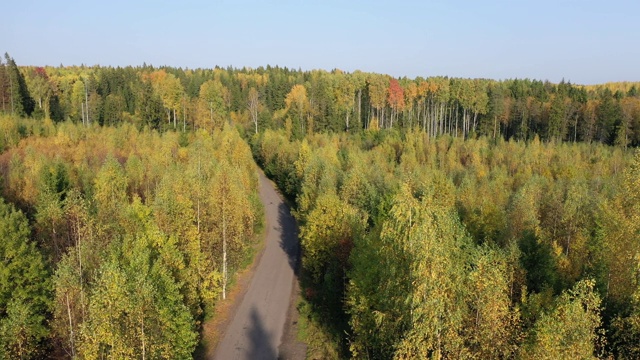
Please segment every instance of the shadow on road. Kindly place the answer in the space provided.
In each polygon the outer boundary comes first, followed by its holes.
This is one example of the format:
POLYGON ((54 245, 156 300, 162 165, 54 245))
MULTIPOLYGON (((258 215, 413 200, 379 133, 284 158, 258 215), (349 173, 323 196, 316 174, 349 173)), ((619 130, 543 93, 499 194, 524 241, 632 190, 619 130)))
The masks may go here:
POLYGON ((273 360, 277 359, 276 351, 277 350, 271 347, 271 341, 272 334, 268 333, 264 327, 262 318, 255 308, 252 308, 251 313, 251 323, 248 335, 250 343, 246 358, 249 359, 258 359, 273 360))
POLYGON ((281 230, 280 247, 284 250, 287 255, 289 264, 297 277, 298 273, 300 256, 300 249, 297 236, 297 228, 296 223, 293 217, 290 213, 288 206, 284 203, 280 203, 278 207, 278 223, 281 230))

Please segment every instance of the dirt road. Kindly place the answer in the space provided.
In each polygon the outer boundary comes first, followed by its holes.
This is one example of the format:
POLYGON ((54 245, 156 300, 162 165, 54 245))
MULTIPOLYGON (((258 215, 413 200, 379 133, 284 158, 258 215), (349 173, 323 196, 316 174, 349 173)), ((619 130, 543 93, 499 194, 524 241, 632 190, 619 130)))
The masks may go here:
POLYGON ((279 357, 278 351, 284 330, 295 281, 295 269, 299 252, 296 224, 287 206, 276 191, 272 183, 260 172, 260 196, 265 208, 266 225, 265 223, 266 244, 248 288, 225 332, 217 347, 214 358, 222 360, 233 359, 275 359, 279 357))

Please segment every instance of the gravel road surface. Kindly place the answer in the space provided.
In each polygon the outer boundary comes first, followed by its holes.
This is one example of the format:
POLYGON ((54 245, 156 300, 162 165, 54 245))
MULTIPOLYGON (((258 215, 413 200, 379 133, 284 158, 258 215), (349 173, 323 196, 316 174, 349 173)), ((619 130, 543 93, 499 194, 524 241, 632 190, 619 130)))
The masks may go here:
POLYGON ((265 226, 266 244, 248 288, 216 349, 215 359, 225 360, 238 359, 278 359, 278 352, 287 319, 287 312, 290 308, 292 293, 296 279, 295 271, 299 253, 299 249, 296 224, 287 206, 275 189, 273 183, 260 172, 260 197, 264 205, 266 222, 265 226))

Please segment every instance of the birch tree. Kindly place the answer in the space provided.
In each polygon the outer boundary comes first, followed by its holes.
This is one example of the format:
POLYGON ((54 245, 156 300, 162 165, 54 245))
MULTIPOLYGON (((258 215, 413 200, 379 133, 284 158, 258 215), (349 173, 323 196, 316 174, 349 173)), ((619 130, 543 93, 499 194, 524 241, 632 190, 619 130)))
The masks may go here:
POLYGON ((256 135, 258 132, 258 119, 260 103, 258 91, 252 86, 249 91, 247 107, 252 121, 254 125, 256 135))

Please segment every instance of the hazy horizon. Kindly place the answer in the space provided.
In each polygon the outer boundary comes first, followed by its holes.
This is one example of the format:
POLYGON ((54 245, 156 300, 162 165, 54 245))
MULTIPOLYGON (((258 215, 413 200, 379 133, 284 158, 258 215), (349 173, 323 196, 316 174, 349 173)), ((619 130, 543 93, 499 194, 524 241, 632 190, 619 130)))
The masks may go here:
POLYGON ((317 3, 294 1, 267 3, 256 1, 216 1, 212 3, 189 1, 176 5, 143 1, 133 4, 122 1, 94 4, 71 1, 55 3, 32 1, 5 4, 6 13, 13 15, 0 24, 0 50, 8 52, 20 65, 49 66, 94 66, 140 66, 144 64, 189 68, 278 66, 306 70, 320 69, 329 71, 336 68, 350 72, 357 70, 410 78, 436 76, 496 79, 528 78, 558 83, 563 79, 571 83, 589 85, 609 82, 640 81, 640 70, 635 61, 640 55, 634 17, 640 10, 640 4, 630 1, 599 2, 570 0, 513 2, 493 0, 485 3, 458 1, 401 2, 393 4, 381 1, 340 3, 336 1, 317 3))

